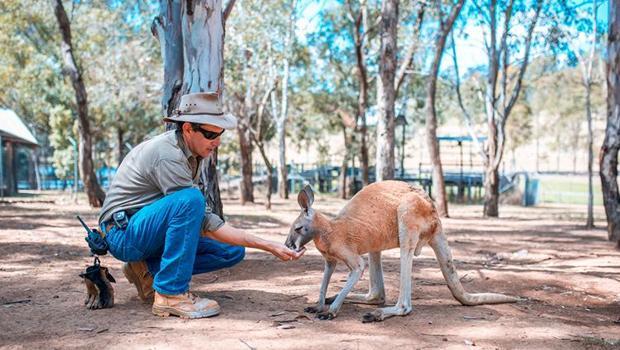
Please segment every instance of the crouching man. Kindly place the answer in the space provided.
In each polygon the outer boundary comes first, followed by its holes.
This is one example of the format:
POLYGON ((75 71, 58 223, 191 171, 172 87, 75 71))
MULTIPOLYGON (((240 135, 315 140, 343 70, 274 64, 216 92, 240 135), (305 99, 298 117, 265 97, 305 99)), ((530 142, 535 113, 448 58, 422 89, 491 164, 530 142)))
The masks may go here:
POLYGON ((301 255, 280 243, 264 240, 224 223, 220 217, 211 212, 201 191, 206 186, 201 179, 201 164, 220 144, 220 136, 227 129, 235 129, 237 120, 232 116, 223 113, 217 95, 206 93, 197 93, 182 96, 179 110, 165 121, 177 123, 177 130, 169 131, 140 144, 130 151, 120 165, 108 192, 99 219, 100 228, 109 246, 110 253, 119 260, 124 261, 123 272, 130 283, 136 286, 140 299, 144 302, 153 302, 152 311, 155 315, 164 316, 174 315, 186 318, 199 318, 217 315, 221 311, 216 301, 197 297, 189 292, 189 286, 192 275, 230 267, 244 259, 245 247, 257 248, 268 252, 285 261, 298 259, 301 255))

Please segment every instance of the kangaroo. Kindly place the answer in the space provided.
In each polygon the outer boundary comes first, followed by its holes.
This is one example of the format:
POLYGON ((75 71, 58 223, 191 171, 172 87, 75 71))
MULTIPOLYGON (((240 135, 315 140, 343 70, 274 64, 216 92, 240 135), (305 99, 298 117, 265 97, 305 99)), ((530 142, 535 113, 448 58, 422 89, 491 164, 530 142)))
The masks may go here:
POLYGON ((432 200, 421 188, 398 181, 384 181, 369 185, 356 194, 332 220, 313 209, 314 195, 309 185, 298 193, 298 202, 302 211, 292 225, 285 246, 300 251, 311 239, 326 261, 317 306, 305 308, 306 312, 317 313, 318 318, 323 320, 335 318, 345 299, 363 304, 383 304, 385 300, 384 282, 381 260, 381 251, 400 247, 400 295, 395 306, 380 308, 363 316, 362 322, 381 321, 394 315, 405 316, 412 311, 411 295, 412 289, 412 269, 413 255, 418 256, 423 246, 429 244, 434 251, 443 275, 453 296, 463 305, 494 304, 516 302, 519 298, 495 293, 466 293, 456 271, 446 237, 443 232, 440 219, 432 200), (346 284, 327 309, 326 294, 330 279, 338 261, 344 262, 350 270, 346 284), (368 252, 369 258, 370 285, 368 294, 348 294, 360 278, 365 268, 365 260, 360 256, 368 252))

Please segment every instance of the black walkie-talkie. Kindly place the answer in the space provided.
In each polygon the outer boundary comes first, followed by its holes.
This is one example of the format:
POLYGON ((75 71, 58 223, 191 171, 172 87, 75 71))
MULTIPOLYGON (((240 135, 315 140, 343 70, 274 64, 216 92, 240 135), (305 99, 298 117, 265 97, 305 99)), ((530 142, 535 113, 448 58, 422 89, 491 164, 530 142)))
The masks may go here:
POLYGON ((87 236, 85 238, 86 242, 87 242, 92 253, 96 255, 103 255, 107 254, 108 250, 108 244, 102 236, 97 229, 91 230, 79 216, 76 216, 80 222, 87 232, 87 236))

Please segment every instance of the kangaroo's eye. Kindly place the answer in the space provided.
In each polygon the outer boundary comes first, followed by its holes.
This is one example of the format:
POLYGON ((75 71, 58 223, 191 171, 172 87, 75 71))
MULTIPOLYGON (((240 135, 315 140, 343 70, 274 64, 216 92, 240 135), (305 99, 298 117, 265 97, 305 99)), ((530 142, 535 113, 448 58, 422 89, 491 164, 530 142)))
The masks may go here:
POLYGON ((298 226, 300 227, 296 227, 295 230, 297 233, 301 233, 301 232, 303 228, 303 226, 298 226))

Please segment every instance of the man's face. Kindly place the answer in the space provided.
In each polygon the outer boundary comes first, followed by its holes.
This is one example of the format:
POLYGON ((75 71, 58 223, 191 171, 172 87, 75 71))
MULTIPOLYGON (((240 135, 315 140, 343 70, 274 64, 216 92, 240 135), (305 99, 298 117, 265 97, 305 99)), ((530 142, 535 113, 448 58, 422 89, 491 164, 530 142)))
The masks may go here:
POLYGON ((192 153, 203 158, 207 157, 221 144, 221 136, 217 135, 222 133, 225 129, 212 125, 206 124, 202 124, 198 130, 194 130, 188 122, 183 125, 183 132, 188 147, 192 153), (214 139, 208 139, 214 137, 214 139))

